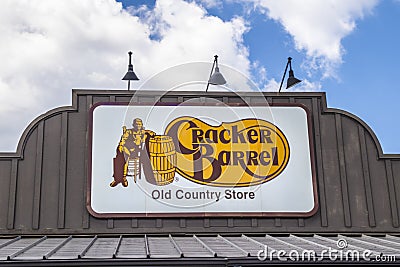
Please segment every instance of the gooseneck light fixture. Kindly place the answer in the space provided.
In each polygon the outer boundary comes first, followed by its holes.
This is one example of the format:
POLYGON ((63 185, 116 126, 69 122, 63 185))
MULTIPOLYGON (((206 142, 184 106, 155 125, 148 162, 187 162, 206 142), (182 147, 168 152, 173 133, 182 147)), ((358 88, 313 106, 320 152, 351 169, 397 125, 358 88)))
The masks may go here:
POLYGON ((128 90, 130 90, 130 81, 133 80, 139 80, 139 79, 136 74, 135 74, 133 70, 133 66, 131 62, 132 53, 130 50, 128 53, 129 57, 129 61, 128 70, 124 77, 123 76, 122 80, 127 80, 128 82, 128 90))
POLYGON ((215 85, 221 85, 226 84, 226 81, 222 74, 220 73, 218 65, 218 57, 216 54, 214 57, 214 60, 210 75, 207 85, 206 90, 207 93, 210 84, 215 85), (214 71, 214 67, 215 67, 215 71, 214 71), (213 70, 214 72, 213 74, 213 70))
POLYGON ((290 66, 289 75, 289 77, 287 81, 287 85, 286 89, 287 89, 301 82, 302 81, 294 77, 294 71, 293 73, 291 62, 292 58, 290 57, 288 57, 288 62, 287 62, 283 77, 279 88, 279 93, 281 90, 282 86, 287 70, 288 66, 290 66))

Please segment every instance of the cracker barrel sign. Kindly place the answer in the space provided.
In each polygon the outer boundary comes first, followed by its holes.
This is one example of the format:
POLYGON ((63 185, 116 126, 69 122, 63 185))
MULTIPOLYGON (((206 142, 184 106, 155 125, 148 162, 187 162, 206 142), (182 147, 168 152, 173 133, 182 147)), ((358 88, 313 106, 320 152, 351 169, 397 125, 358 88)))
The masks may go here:
POLYGON ((246 106, 225 107, 217 106, 151 106, 102 103, 92 107, 90 121, 90 147, 88 199, 87 204, 89 212, 96 217, 195 216, 309 216, 316 212, 317 207, 314 169, 310 133, 309 115, 307 109, 298 105, 265 107, 261 106, 250 107, 246 106))

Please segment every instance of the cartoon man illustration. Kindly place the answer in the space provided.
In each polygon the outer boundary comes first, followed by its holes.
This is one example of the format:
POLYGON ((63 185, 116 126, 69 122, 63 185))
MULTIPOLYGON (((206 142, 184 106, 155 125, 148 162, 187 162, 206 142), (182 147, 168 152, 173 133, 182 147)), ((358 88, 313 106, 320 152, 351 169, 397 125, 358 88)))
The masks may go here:
POLYGON ((129 186, 126 178, 128 171, 128 166, 130 161, 133 162, 134 178, 135 183, 136 179, 140 172, 140 164, 139 160, 141 151, 142 151, 144 142, 148 136, 154 136, 155 134, 153 131, 144 129, 142 120, 138 118, 135 118, 132 123, 132 129, 126 129, 125 125, 123 128, 123 135, 122 135, 116 151, 116 156, 114 159, 114 172, 113 176, 114 180, 110 184, 111 187, 114 187, 120 183, 125 187, 129 186))

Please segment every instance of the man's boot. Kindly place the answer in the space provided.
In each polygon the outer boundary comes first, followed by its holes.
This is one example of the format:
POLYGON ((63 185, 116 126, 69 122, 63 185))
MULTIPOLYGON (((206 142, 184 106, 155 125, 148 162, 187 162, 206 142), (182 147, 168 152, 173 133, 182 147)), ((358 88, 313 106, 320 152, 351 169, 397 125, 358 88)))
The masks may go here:
POLYGON ((110 187, 114 187, 119 184, 118 183, 118 182, 114 180, 114 182, 113 180, 110 184, 110 187))

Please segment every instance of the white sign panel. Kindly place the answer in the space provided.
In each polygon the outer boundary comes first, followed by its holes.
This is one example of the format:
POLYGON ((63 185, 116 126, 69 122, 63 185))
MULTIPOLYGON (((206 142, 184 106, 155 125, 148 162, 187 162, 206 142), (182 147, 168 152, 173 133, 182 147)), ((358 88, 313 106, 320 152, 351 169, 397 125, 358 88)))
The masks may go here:
POLYGON ((197 216, 310 216, 317 211, 317 199, 308 110, 301 105, 275 106, 219 106, 215 105, 189 106, 135 105, 99 104, 92 108, 91 114, 90 137, 89 181, 87 206, 92 215, 99 217, 123 217, 168 216, 172 217, 197 216))

